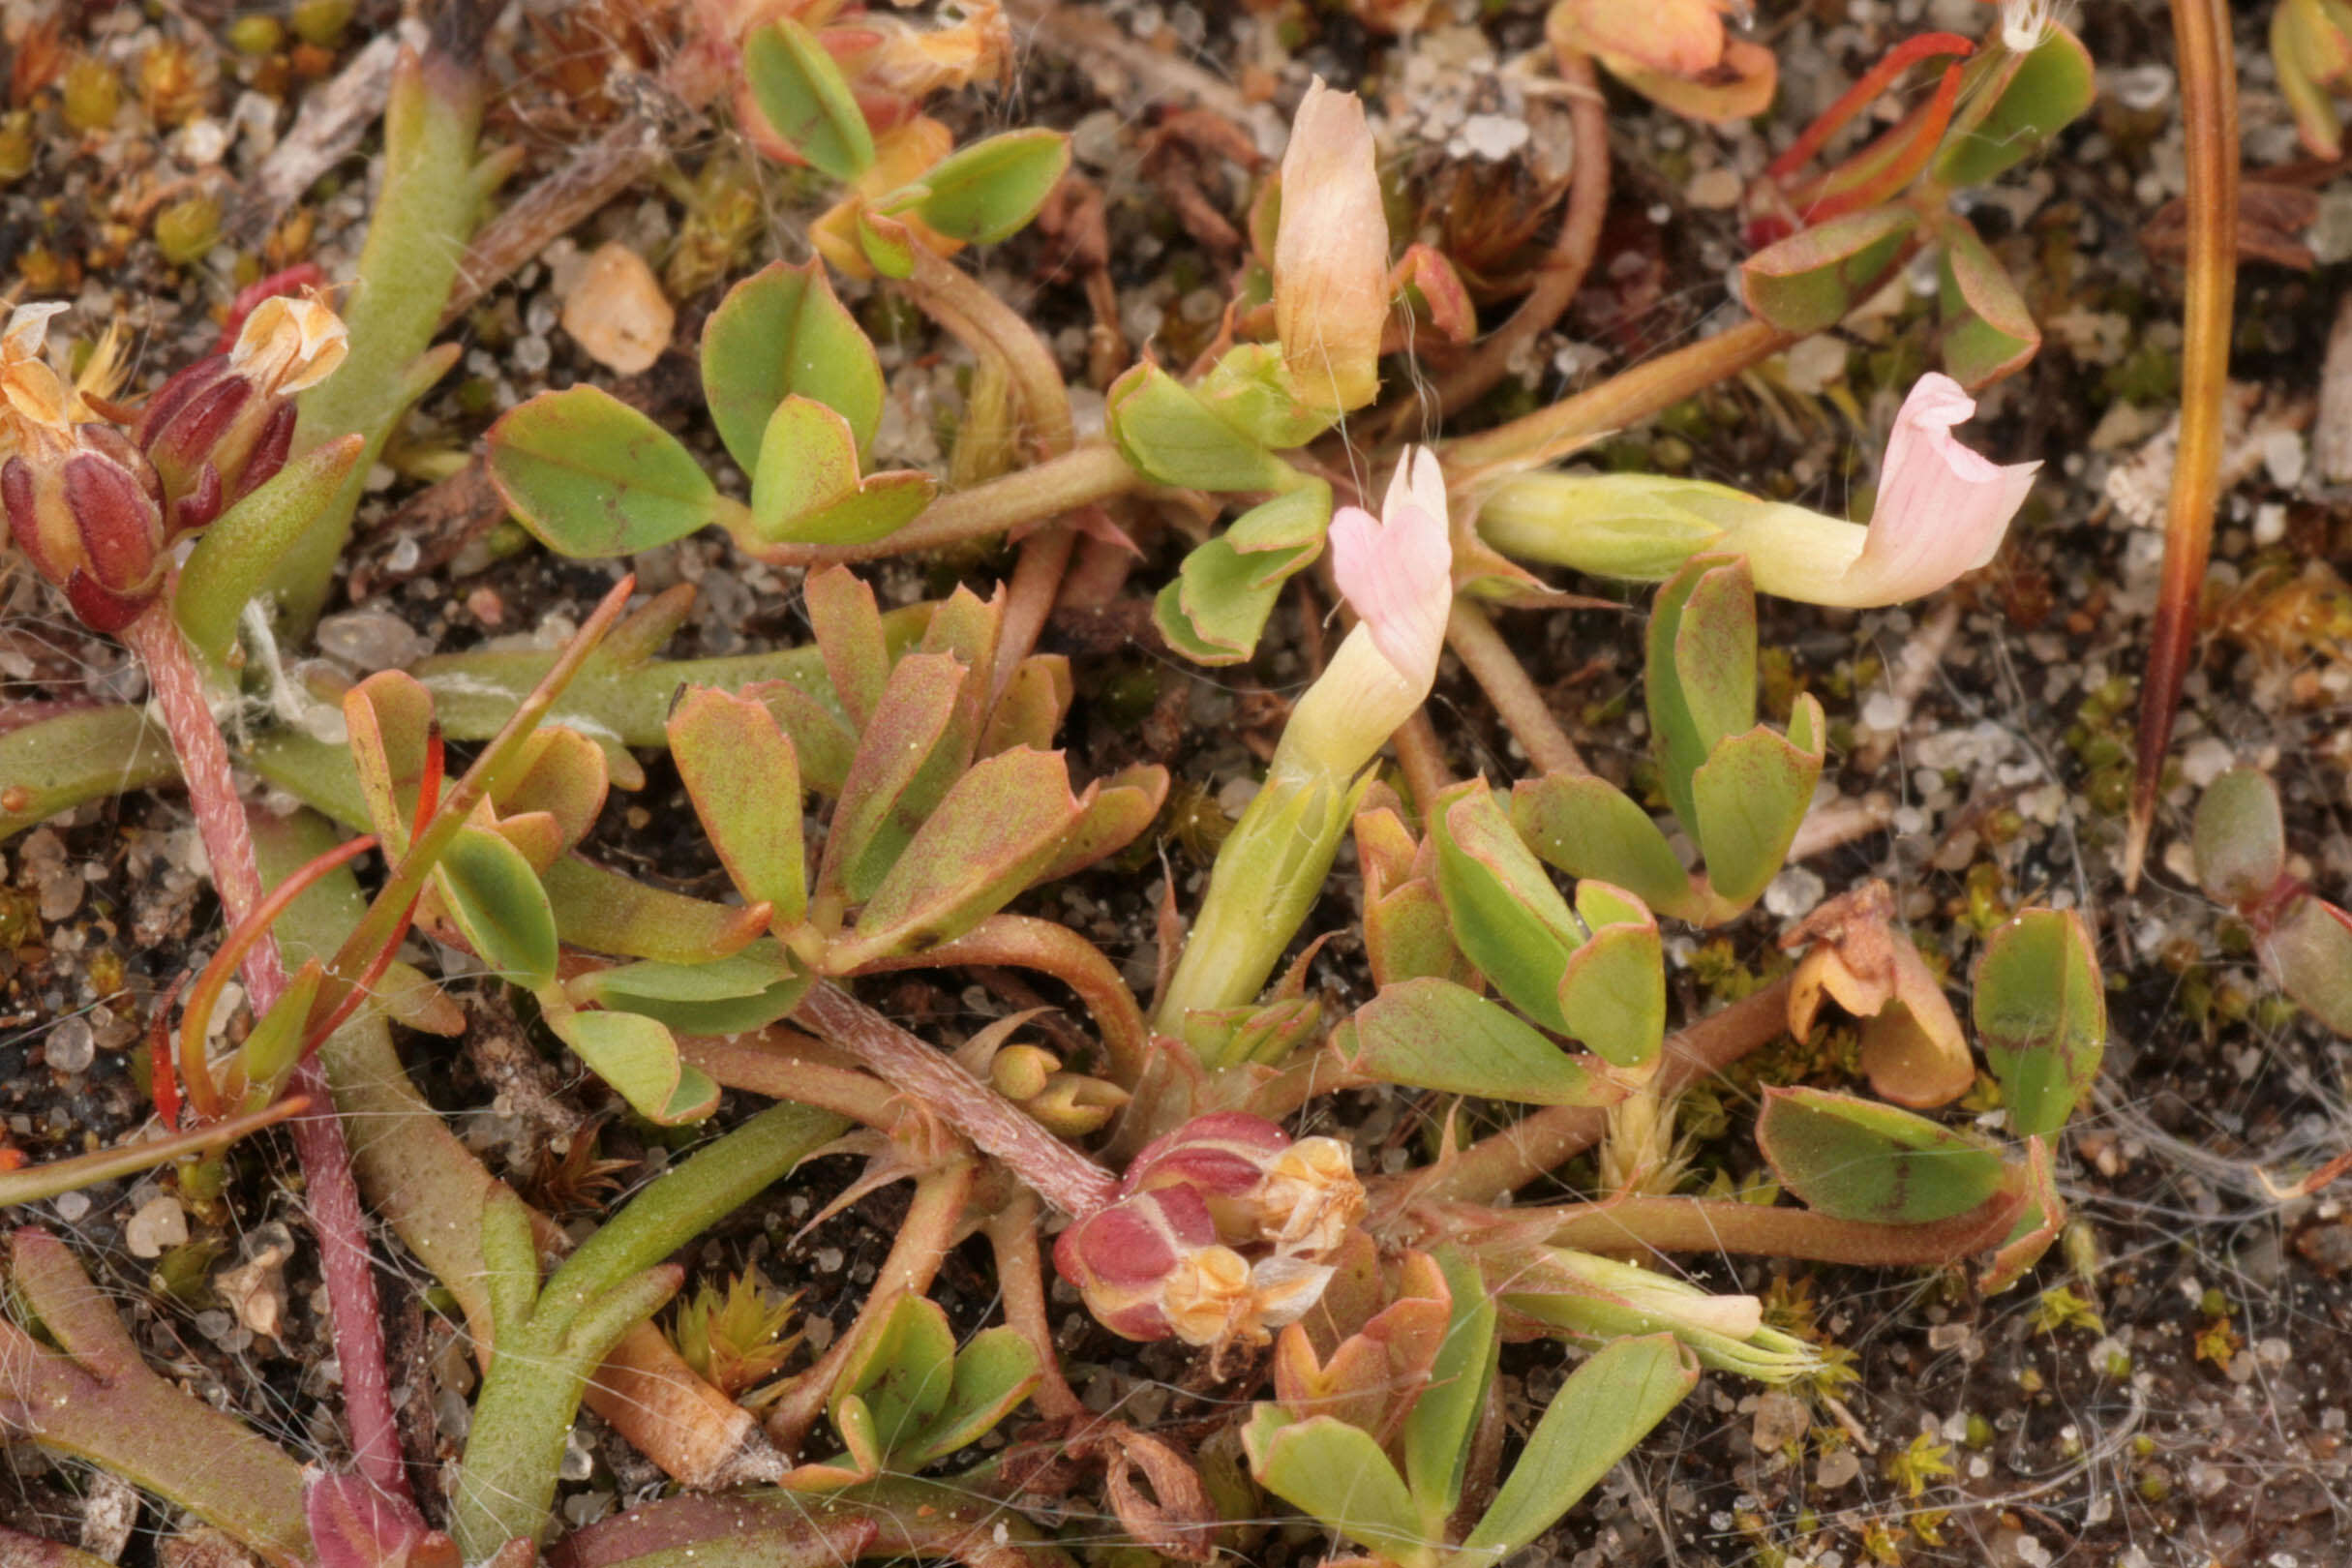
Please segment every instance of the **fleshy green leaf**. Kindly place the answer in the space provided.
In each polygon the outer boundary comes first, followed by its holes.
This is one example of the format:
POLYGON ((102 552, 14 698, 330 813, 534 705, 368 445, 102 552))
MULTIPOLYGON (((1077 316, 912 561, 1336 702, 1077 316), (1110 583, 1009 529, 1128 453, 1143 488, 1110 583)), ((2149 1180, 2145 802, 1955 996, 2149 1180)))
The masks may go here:
POLYGON ((1388 986, 1355 1012, 1350 1071, 1377 1081, 1537 1104, 1600 1105, 1621 1099, 1623 1094, 1499 1005, 1449 980, 1425 977, 1388 986))
POLYGON ((1110 431, 1123 455, 1137 471, 1158 483, 1220 492, 1284 491, 1300 482, 1299 472, 1217 416, 1166 372, 1149 363, 1134 367, 1115 381, 1106 398, 1110 431))
POLYGON ((1483 779, 1449 788, 1430 813, 1430 834, 1436 851, 1436 883, 1462 950, 1510 1002, 1545 1027, 1566 1032, 1558 998, 1562 972, 1585 935, 1540 860, 1527 848, 1483 779))
POLYGON ((771 942, 761 942, 736 953, 700 964, 647 961, 588 972, 570 983, 569 990, 579 1002, 645 1015, 690 1036, 725 1036, 761 1028, 789 1014, 805 995, 811 977, 771 942))
POLYGON ((1647 633, 1645 697, 1667 796, 1686 828, 1699 824, 1691 779, 1726 738, 1741 734, 1753 727, 1756 687, 1756 615, 1751 576, 1744 557, 1696 556, 1659 590, 1647 633))
POLYGON ((467 941, 493 971, 526 987, 543 985, 554 979, 558 958, 558 933, 549 900, 530 862, 508 839, 497 832, 470 824, 458 829, 434 869, 435 883, 467 941))
POLYGON ((1816 1211, 1837 1219, 1897 1224, 1926 1223, 1969 1213, 1994 1196, 2008 1179, 2001 1155, 1985 1144, 1899 1108, 1852 1097, 1805 1088, 1769 1088, 1758 1126, 1757 1141, 1781 1184, 1816 1211))
POLYGON ((1513 823, 1538 856, 1573 878, 1593 878, 1631 890, 1652 909, 1682 916, 1692 907, 1690 882, 1662 830, 1638 802, 1598 776, 1553 773, 1522 781, 1513 789, 1513 823))
POLYGON ((860 460, 874 439, 884 401, 884 382, 875 349, 835 295, 821 262, 813 259, 797 267, 776 262, 733 286, 704 327, 701 349, 702 385, 711 417, 729 452, 747 472, 756 472, 764 435, 773 410, 788 395, 799 394, 830 407, 848 422, 860 460))
POLYGON ((2015 284, 1965 220, 1954 217, 1940 231, 1944 246, 1940 268, 1940 310, 1945 324, 1942 351, 1946 371, 1972 392, 2022 367, 2039 349, 2040 332, 2015 284))
POLYGON ((1049 129, 1001 134, 965 147, 926 171, 920 182, 922 194, 912 209, 924 225, 949 238, 980 244, 996 244, 1029 225, 1070 166, 1069 137, 1049 129))
POLYGON ((844 1368, 837 1387, 862 1400, 872 1415, 875 1437, 882 1453, 892 1456, 918 1438, 948 1405, 953 1379, 956 1342, 944 1311, 925 1297, 902 1293, 880 1323, 863 1338, 844 1368))
POLYGON ((487 435, 489 474, 517 520, 552 550, 577 558, 632 555, 678 539, 710 522, 716 514, 716 489, 688 450, 647 416, 595 387, 580 385, 558 392, 539 393, 501 417, 487 435))
POLYGON ((739 950, 755 938, 767 923, 748 910, 694 898, 646 885, 576 856, 564 856, 540 874, 564 943, 577 947, 618 955, 692 965, 739 950))
POLYGON ((1443 1341, 1432 1366, 1430 1382, 1410 1410, 1402 1432, 1402 1474, 1426 1528, 1439 1530, 1459 1506, 1474 1432, 1498 1366, 1500 1350, 1495 1306, 1476 1262, 1448 1247, 1433 1253, 1449 1287, 1451 1305, 1443 1341))
POLYGON ((791 741, 763 704, 709 687, 689 689, 666 725, 672 752, 695 811, 739 891, 750 903, 769 902, 774 928, 784 931, 799 923, 805 910, 806 890, 798 758, 791 741))
POLYGON ((1243 344, 1227 351, 1192 390, 1199 402, 1224 423, 1265 447, 1281 450, 1303 446, 1331 427, 1337 413, 1300 397, 1279 346, 1270 344, 1243 344))
POLYGON ((1887 206, 1853 213, 1791 235, 1750 257, 1741 267, 1742 295, 1750 312, 1784 332, 1807 334, 1823 331, 1836 323, 1880 286, 1919 220, 1905 207, 1887 206))
POLYGON ((1690 1392, 1698 1379, 1699 1366, 1670 1334, 1617 1341, 1595 1353, 1569 1376, 1545 1410, 1512 1472, 1462 1548, 1462 1556, 1483 1555, 1495 1562, 1528 1545, 1566 1514, 1690 1392))
POLYGON ((770 416, 762 438, 749 509, 749 525, 757 539, 769 543, 861 544, 886 537, 920 513, 938 488, 930 475, 899 469, 860 479, 857 438, 848 420, 827 405, 795 393, 783 399, 770 416))
POLYGON ((2270 894, 2285 869, 2286 846, 2283 820, 2277 789, 2259 769, 2233 767, 2215 779, 2198 801, 2191 838, 2200 885, 2216 900, 2235 906, 2248 904, 2270 894))
POLYGON ((1962 103, 1933 165, 1933 177, 1946 186, 1965 187, 1986 183, 2024 159, 2039 154, 2053 136, 2087 110, 2096 97, 2095 66, 2086 48, 2073 34, 2054 22, 2046 25, 2038 45, 2022 56, 2005 48, 1987 50, 1972 61, 1962 90, 1962 103))
POLYGON ((272 477, 228 507, 201 534, 182 570, 172 603, 174 614, 192 646, 210 660, 225 660, 235 644, 238 622, 247 603, 263 588, 279 560, 336 497, 366 446, 363 437, 352 434, 289 459, 272 477))
POLYGON ((837 62, 808 29, 788 16, 753 32, 743 43, 743 75, 760 111, 775 132, 813 166, 840 183, 851 182, 876 162, 872 135, 837 62))
POLYGON ((701 1122, 717 1107, 719 1087, 698 1069, 680 1062, 670 1030, 652 1017, 630 1011, 577 1011, 562 1002, 561 993, 551 986, 541 991, 542 1014, 550 1026, 596 1075, 618 1092, 638 1114, 658 1125, 669 1126, 701 1122))
POLYGON ((2090 931, 2077 913, 2041 909, 2026 911, 1989 935, 1974 980, 1974 1020, 1985 1056, 2002 1087, 2011 1131, 2020 1136, 2055 1136, 2096 1076, 2107 1034, 2105 993, 2090 931))
POLYGON ((1630 893, 1588 879, 1577 888, 1577 911, 1592 935, 1570 954, 1557 984, 1557 1008, 1570 1033, 1610 1063, 1635 1068, 1655 1058, 1661 1046, 1667 1015, 1662 942, 1654 918, 1630 893))
POLYGON ((1787 738, 1762 726, 1721 741, 1691 778, 1696 835, 1702 848, 1709 888, 1732 909, 1742 908, 1760 896, 1780 869, 1808 808, 1823 767, 1825 723, 1818 701, 1809 694, 1799 694, 1787 738))
POLYGON ((1004 1420, 1041 1382, 1041 1368, 1036 1348, 1018 1329, 1003 1324, 975 1335, 955 1355, 951 1384, 945 1402, 913 1445, 896 1456, 909 1469, 949 1456, 975 1443, 1004 1420))
POLYGON ((1156 619, 1172 646, 1196 662, 1212 665, 1237 663, 1252 655, 1268 616, 1279 599, 1284 583, 1320 555, 1332 509, 1331 487, 1318 479, 1249 510, 1221 536, 1206 541, 1187 555, 1176 580, 1165 587, 1156 600, 1156 619))
POLYGON ((1294 1423, 1275 1404, 1260 1404, 1243 1438, 1256 1478, 1263 1487, 1329 1527, 1392 1561, 1417 1568, 1433 1556, 1413 1510, 1413 1499, 1375 1439, 1365 1432, 1325 1415, 1294 1423))

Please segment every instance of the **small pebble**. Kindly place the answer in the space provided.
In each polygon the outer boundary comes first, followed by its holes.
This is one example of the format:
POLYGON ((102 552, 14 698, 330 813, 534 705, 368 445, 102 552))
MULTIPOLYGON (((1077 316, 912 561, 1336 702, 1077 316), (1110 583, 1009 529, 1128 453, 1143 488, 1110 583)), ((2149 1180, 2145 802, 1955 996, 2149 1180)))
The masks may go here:
POLYGON ((125 1245, 135 1257, 152 1259, 187 1241, 188 1232, 185 1213, 177 1199, 169 1195, 154 1198, 139 1209, 124 1227, 125 1245))
POLYGON ((61 1020, 48 1034, 45 1042, 45 1055, 49 1066, 61 1072, 77 1073, 86 1070, 92 1064, 95 1054, 95 1034, 88 1017, 78 1013, 61 1020))
MULTIPOLYGON (((562 326, 594 361, 620 375, 637 375, 650 368, 669 345, 675 324, 675 312, 646 259, 629 247, 614 241, 599 249, 566 300, 561 317, 562 326)), ((523 369, 522 349, 528 338, 516 345, 516 364, 523 369)))

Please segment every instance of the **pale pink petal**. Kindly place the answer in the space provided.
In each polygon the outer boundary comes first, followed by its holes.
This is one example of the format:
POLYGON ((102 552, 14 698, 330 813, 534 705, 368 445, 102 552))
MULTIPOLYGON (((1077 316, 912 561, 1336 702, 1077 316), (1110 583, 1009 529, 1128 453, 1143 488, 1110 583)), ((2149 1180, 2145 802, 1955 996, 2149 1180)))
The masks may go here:
POLYGON ((1839 584, 1835 603, 1884 605, 1924 596, 1991 559, 2030 490, 2039 463, 1999 466, 1956 440, 1950 429, 1974 415, 1975 405, 1950 377, 1933 372, 1919 379, 1898 413, 1883 465, 1877 503, 1859 558, 1839 584))
POLYGON ((1442 484, 1433 456, 1416 447, 1402 460, 1386 521, 1377 522, 1360 508, 1342 507, 1335 514, 1330 529, 1335 575, 1343 595, 1369 630, 1379 651, 1403 678, 1425 693, 1433 680, 1452 599, 1451 549, 1442 484), (1435 499, 1434 509, 1422 503, 1424 495, 1435 499))
POLYGON ((1327 88, 1318 76, 1311 85, 1294 121, 1282 170, 1282 207, 1273 267, 1277 335, 1299 396, 1337 412, 1360 407, 1376 396, 1379 345, 1388 311, 1388 229, 1377 174, 1376 154, 1360 98, 1327 88))

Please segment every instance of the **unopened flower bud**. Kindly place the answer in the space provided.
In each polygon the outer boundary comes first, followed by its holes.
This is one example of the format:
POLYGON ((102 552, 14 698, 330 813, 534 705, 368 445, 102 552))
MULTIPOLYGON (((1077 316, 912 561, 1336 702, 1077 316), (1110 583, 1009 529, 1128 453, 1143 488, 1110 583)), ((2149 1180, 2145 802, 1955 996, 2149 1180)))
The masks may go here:
POLYGON ((38 571, 64 590, 78 618, 99 632, 117 632, 135 619, 161 591, 165 573, 165 537, 160 492, 153 469, 130 442, 110 427, 94 424, 75 427, 66 455, 10 456, 0 467, 0 496, 15 541, 38 571))
POLYGON ((234 347, 181 371, 155 393, 140 417, 135 438, 152 461, 164 486, 173 534, 199 528, 276 472, 290 452, 297 413, 291 397, 322 380, 341 364, 347 350, 347 331, 339 317, 319 301, 280 296, 265 300, 247 317, 234 347))
POLYGON ((1273 268, 1277 333, 1299 398, 1314 407, 1337 413, 1361 407, 1377 396, 1379 348, 1389 308, 1389 237, 1376 166, 1376 153, 1360 98, 1330 89, 1317 77, 1298 109, 1282 170, 1282 209, 1273 268))
POLYGON ((165 569, 163 519, 156 474, 135 446, 87 408, 78 391, 42 359, 49 319, 67 307, 51 302, 15 308, 0 332, 0 498, 14 538, 36 569, 64 591, 77 616, 97 631, 119 631, 138 616, 162 589, 165 569))

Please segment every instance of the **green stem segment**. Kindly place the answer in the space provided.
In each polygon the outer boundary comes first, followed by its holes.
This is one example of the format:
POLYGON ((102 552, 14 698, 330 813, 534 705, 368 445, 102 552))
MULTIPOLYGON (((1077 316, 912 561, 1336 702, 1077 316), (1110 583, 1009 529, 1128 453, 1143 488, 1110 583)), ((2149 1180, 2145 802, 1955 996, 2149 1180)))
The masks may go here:
POLYGON ((590 1374, 620 1336, 674 1295, 683 1274, 661 1260, 716 1221, 739 1208, 835 1136, 844 1125, 836 1118, 789 1102, 772 1107, 705 1148, 658 1179, 569 1257, 535 1294, 528 1218, 512 1195, 495 1191, 484 1217, 484 1243, 498 1341, 473 1417, 454 1505, 452 1534, 467 1561, 481 1561, 513 1538, 539 1539, 546 1528, 566 1438, 590 1374))

